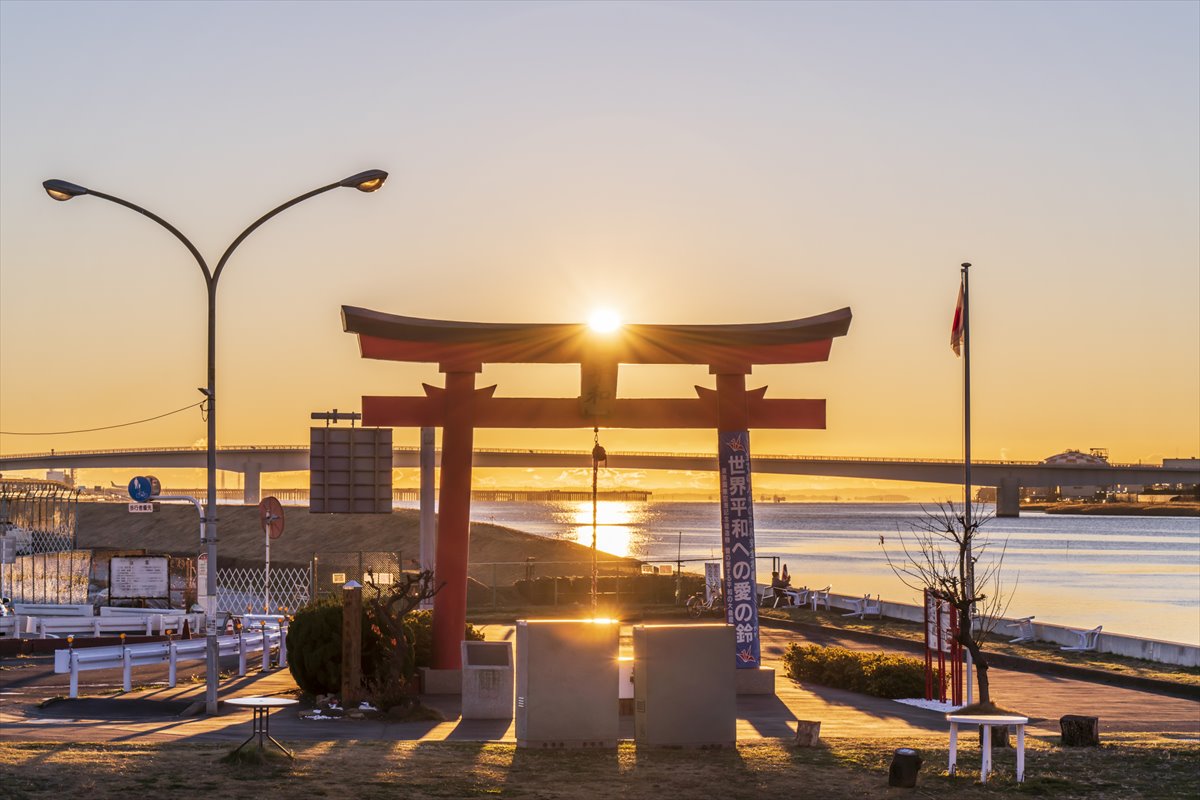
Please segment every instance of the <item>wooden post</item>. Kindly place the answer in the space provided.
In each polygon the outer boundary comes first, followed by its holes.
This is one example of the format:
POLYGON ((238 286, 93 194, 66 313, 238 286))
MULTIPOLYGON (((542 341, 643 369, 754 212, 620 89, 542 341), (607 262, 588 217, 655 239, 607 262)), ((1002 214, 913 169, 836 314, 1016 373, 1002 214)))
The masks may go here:
POLYGON ((361 683, 361 644, 362 586, 356 581, 350 581, 343 585, 343 597, 341 695, 342 707, 348 709, 358 701, 361 683))

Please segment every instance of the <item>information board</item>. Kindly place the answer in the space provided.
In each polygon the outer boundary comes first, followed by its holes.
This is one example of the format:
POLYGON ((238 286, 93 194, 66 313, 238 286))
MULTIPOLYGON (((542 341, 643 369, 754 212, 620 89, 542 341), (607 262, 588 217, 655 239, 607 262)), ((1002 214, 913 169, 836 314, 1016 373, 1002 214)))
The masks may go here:
POLYGON ((113 599, 169 598, 169 559, 165 556, 139 556, 137 557, 112 557, 109 563, 109 597, 113 599))

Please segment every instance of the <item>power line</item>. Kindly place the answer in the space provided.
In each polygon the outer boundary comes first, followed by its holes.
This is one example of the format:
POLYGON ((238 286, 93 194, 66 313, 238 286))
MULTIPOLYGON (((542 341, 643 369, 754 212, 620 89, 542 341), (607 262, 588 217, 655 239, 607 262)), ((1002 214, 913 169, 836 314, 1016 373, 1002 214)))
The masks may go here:
POLYGON ((206 401, 202 400, 178 409, 151 417, 135 421, 118 424, 87 429, 46 432, 26 432, 0 431, 0 435, 23 436, 43 436, 76 434, 108 430, 136 425, 160 419, 169 416, 203 405, 206 401))

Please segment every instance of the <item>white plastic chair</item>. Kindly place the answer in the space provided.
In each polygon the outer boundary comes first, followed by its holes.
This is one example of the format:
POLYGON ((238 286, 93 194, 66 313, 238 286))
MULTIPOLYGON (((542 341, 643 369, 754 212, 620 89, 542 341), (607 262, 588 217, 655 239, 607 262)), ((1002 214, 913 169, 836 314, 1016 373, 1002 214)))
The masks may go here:
POLYGON ((810 600, 813 612, 817 610, 819 604, 823 603, 826 610, 830 610, 829 593, 830 595, 831 585, 827 585, 824 589, 814 590, 810 593, 810 600))
POLYGON ((850 617, 856 616, 860 619, 865 619, 866 614, 872 614, 877 617, 881 617, 881 604, 878 594, 873 602, 869 593, 860 598, 849 600, 853 607, 849 613, 843 614, 843 616, 850 617))
POLYGON ((1098 637, 1102 630, 1102 626, 1098 626, 1090 630, 1084 630, 1068 629, 1079 637, 1079 644, 1075 646, 1064 646, 1059 649, 1065 651, 1090 651, 1095 650, 1098 641, 1098 637))
POLYGON ((802 607, 807 604, 810 593, 811 593, 807 586, 796 589, 784 589, 783 591, 791 600, 793 606, 798 607, 802 607))
POLYGON ((1016 638, 1011 639, 1009 643, 1019 643, 1035 641, 1035 633, 1033 623, 1035 616, 1031 616, 1021 618, 1005 623, 1006 628, 1014 629, 1017 634, 1016 638))

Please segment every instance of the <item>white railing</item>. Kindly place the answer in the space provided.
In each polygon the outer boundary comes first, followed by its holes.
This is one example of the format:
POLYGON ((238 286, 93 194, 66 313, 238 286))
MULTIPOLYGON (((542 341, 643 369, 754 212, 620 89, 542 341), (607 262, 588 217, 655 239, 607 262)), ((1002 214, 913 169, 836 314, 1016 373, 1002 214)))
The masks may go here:
MULTIPOLYGON (((122 668, 123 672, 123 690, 129 692, 132 688, 132 667, 168 664, 168 687, 175 687, 177 682, 177 663, 189 661, 204 661, 206 657, 206 639, 199 639, 108 647, 62 649, 55 652, 54 673, 59 674, 70 673, 69 697, 78 698, 78 676, 81 671, 122 668)), ((234 635, 217 637, 219 657, 239 656, 238 676, 245 676, 247 669, 247 656, 251 653, 262 652, 262 670, 271 669, 271 649, 278 649, 278 667, 287 666, 286 625, 281 628, 247 631, 234 635)))
POLYGON ((202 614, 189 615, 178 613, 173 615, 163 614, 116 615, 89 617, 24 617, 24 633, 42 639, 69 636, 83 637, 87 636, 98 637, 124 634, 149 636, 162 635, 169 631, 180 633, 186 619, 192 631, 202 624, 202 614))

